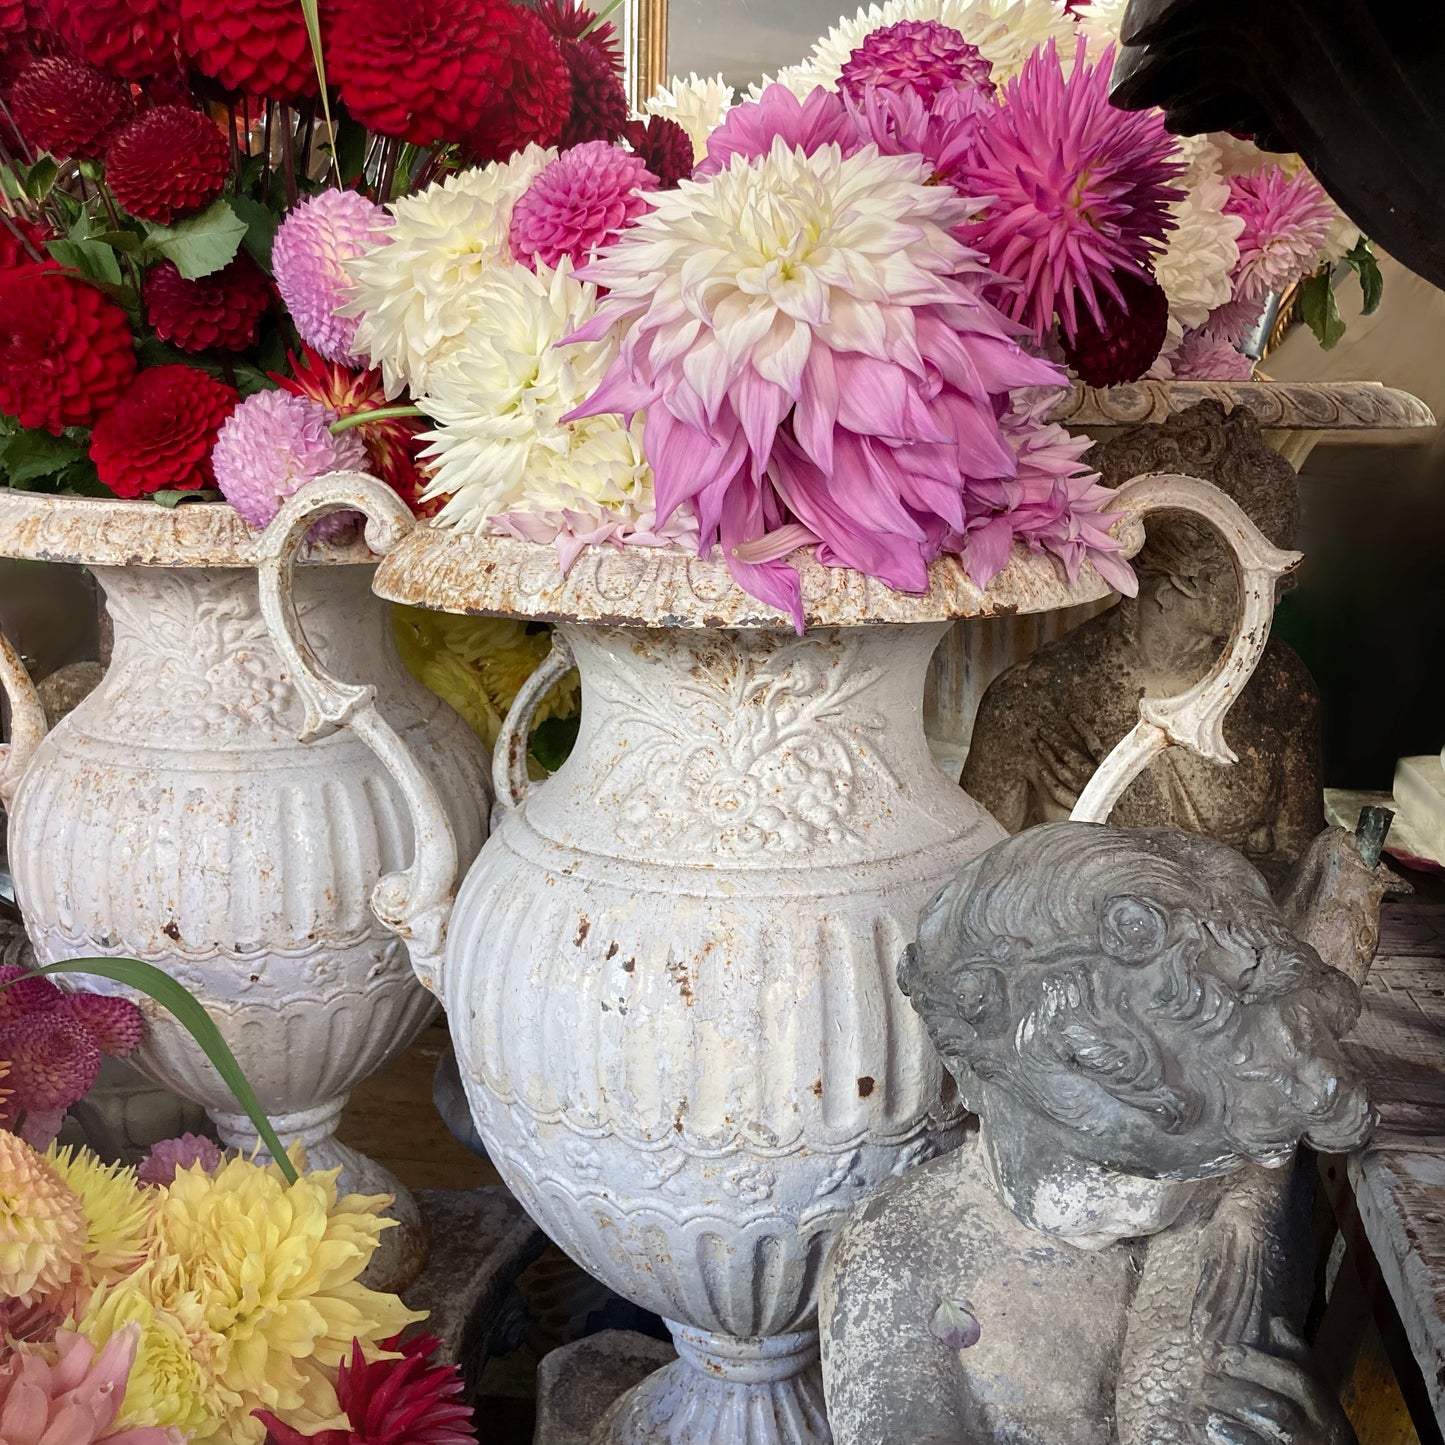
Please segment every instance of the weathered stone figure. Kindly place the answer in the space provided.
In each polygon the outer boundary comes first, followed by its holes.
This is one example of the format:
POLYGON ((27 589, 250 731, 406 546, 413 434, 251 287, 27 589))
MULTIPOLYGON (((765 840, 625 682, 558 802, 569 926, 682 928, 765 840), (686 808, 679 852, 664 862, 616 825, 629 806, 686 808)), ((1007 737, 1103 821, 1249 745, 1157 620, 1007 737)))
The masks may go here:
MULTIPOLYGON (((1138 598, 1128 599, 1006 671, 985 691, 961 782, 1010 831, 1066 818, 1098 764, 1138 720, 1138 699, 1180 693, 1205 674, 1225 645, 1238 609, 1238 591, 1229 555, 1214 532, 1179 513, 1151 520, 1147 544, 1134 562, 1141 583, 1138 598)), ((1176 826, 1227 841, 1276 882, 1323 828, 1318 691, 1299 657, 1284 643, 1271 639, 1256 671, 1225 722, 1225 738, 1240 757, 1236 766, 1208 762, 1179 747, 1154 760, 1119 802, 1113 819, 1122 826, 1176 826)), ((1300 514, 1295 474, 1287 461, 1264 444, 1253 418, 1209 400, 1162 423, 1131 428, 1088 453, 1110 486, 1149 471, 1177 472, 1210 480, 1235 499, 1273 544, 1291 547, 1300 514)))
MULTIPOLYGON (((860 1209, 832 1252, 823 1281, 820 1311, 830 1421, 838 1445, 1282 1445, 1343 1445, 1354 1437, 1333 1399, 1305 1372, 1293 1328, 1303 1301, 1286 1246, 1294 1151, 1302 1140, 1326 1152, 1358 1148, 1373 1117, 1337 1046, 1359 1012, 1358 987, 1290 932, 1260 873, 1225 845, 1183 832, 1065 823, 1039 827, 999 844, 975 861, 927 909, 898 975, 981 1127, 961 1148, 898 1179, 860 1209)), ((1368 907, 1378 906, 1372 870, 1360 861, 1348 878, 1368 907)), ((1318 840, 1321 853, 1337 854, 1353 845, 1338 831, 1318 840)), ((1357 938, 1331 929, 1343 959, 1357 938)))

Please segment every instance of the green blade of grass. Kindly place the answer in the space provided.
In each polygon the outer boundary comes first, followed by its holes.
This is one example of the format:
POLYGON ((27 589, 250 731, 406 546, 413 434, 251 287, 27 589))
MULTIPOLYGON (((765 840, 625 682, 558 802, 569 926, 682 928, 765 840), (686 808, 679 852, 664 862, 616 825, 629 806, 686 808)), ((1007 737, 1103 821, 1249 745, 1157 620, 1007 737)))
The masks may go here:
MULTIPOLYGON (((299 0, 302 9, 312 53, 314 66, 318 81, 322 111, 326 123, 332 167, 338 188, 344 187, 336 154, 336 130, 330 110, 319 14, 319 0, 299 0)), ((309 165, 309 158, 304 158, 303 163, 309 165)))
MULTIPOLYGON (((288 1182, 293 1183, 300 1177, 228 1045, 203 1005, 176 980, 153 965, 135 959, 117 958, 83 958, 63 961, 33 969, 29 976, 63 973, 101 977, 138 990, 165 1008, 192 1036, 238 1101, 288 1182)), ((0 984, 0 992, 21 981, 0 984)))

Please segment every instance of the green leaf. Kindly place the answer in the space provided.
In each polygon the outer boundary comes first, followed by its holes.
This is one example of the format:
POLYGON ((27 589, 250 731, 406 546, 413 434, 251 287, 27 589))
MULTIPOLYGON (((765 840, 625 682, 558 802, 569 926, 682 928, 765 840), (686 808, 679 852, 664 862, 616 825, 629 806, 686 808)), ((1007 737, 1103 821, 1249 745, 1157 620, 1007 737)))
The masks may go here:
POLYGON ((1322 348, 1327 350, 1333 348, 1345 334, 1345 324, 1339 312, 1332 288, 1330 272, 1327 268, 1301 285, 1299 295, 1302 319, 1314 334, 1322 348))
POLYGON ((104 182, 104 162, 94 158, 89 158, 78 161, 78 170, 85 179, 98 185, 104 182))
POLYGON ((339 115, 334 157, 343 185, 350 185, 362 176, 369 140, 369 133, 366 128, 342 110, 339 115))
POLYGON ((266 206, 249 196, 237 195, 229 198, 227 202, 246 226, 243 244, 248 252, 269 275, 271 271, 271 258, 272 244, 280 222, 278 216, 266 206))
POLYGON ((1356 273, 1360 282, 1363 300, 1362 315, 1369 316, 1377 310, 1382 298, 1384 281, 1377 259, 1367 238, 1362 237, 1357 244, 1343 259, 1356 273))
POLYGON ((146 225, 147 238, 142 254, 171 260, 185 280, 195 280, 213 274, 234 260, 248 229, 247 223, 238 216, 225 199, 220 199, 198 214, 184 218, 171 226, 146 225))
POLYGON ((576 742, 580 726, 580 718, 551 718, 537 725, 532 734, 530 745, 531 753, 538 763, 550 773, 557 771, 568 758, 576 742))
POLYGON ((54 186, 58 173, 58 166, 54 159, 47 155, 42 155, 31 168, 24 182, 25 193, 30 199, 38 201, 44 200, 50 193, 54 186))
POLYGON ((187 502, 204 502, 218 500, 222 497, 220 492, 208 489, 175 490, 171 489, 163 489, 150 494, 153 501, 162 507, 169 510, 187 502))
POLYGON ((87 279, 116 286, 122 285, 122 276, 117 255, 111 247, 94 240, 77 241, 58 240, 47 242, 47 249, 57 262, 78 272, 87 279))
POLYGON ((133 231, 123 229, 103 231, 92 236, 90 240, 109 246, 118 251, 130 253, 138 250, 144 245, 144 238, 133 231))
POLYGON ((100 480, 95 465, 88 455, 80 458, 57 476, 57 489, 65 494, 92 497, 113 498, 116 494, 100 480))
POLYGON ((9 199, 14 200, 24 199, 25 195, 23 180, 14 168, 8 164, 0 166, 0 188, 9 199))
POLYGON ((234 363, 232 368, 237 390, 243 400, 259 392, 277 389, 275 385, 264 371, 255 366, 244 363, 234 363))
MULTIPOLYGON (((33 973, 43 976, 62 973, 103 978, 144 993, 168 1011, 193 1037, 246 1114, 287 1181, 295 1183, 299 1176, 228 1045, 203 1005, 176 980, 152 964, 125 958, 80 958, 36 968, 33 973)), ((0 985, 0 992, 9 987, 19 979, 0 985)))
POLYGON ((50 476, 62 471, 84 454, 84 448, 75 441, 40 431, 25 430, 16 433, 4 446, 4 464, 12 486, 20 487, 36 478, 50 476))

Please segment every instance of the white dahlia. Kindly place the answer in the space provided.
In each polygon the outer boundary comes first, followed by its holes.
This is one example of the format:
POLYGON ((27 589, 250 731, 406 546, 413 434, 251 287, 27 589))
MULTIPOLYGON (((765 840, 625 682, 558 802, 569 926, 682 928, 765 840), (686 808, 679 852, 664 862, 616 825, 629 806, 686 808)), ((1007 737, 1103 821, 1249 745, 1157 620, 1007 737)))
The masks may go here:
POLYGON ((1076 24, 1059 0, 887 0, 860 10, 852 19, 841 19, 802 63, 780 72, 777 79, 803 98, 817 86, 836 89, 844 64, 869 35, 881 28, 904 21, 938 21, 960 32, 992 65, 992 79, 999 84, 1018 74, 1031 51, 1055 38, 1062 49, 1078 35, 1076 24))
POLYGON ((1078 23, 1088 38, 1089 59, 1096 61, 1107 47, 1118 43, 1128 0, 1089 0, 1088 5, 1079 11, 1078 23))
POLYGON ((502 531, 536 540, 557 540, 566 566, 568 547, 608 539, 654 542, 652 476, 642 453, 642 419, 629 428, 614 414, 565 423, 561 419, 584 401, 599 384, 616 352, 610 341, 562 345, 563 340, 596 312, 597 287, 577 280, 566 257, 555 272, 539 263, 535 273, 516 263, 486 273, 477 284, 473 319, 455 347, 430 369, 428 387, 418 403, 437 426, 425 435, 433 474, 422 500, 447 499, 435 521, 467 531, 502 531))
POLYGON ((659 88, 655 95, 645 103, 645 112, 670 119, 682 127, 692 141, 695 159, 699 161, 706 155, 708 137, 721 122, 735 101, 735 90, 719 75, 704 79, 692 72, 686 79, 674 78, 669 86, 659 88))
POLYGON ((1170 208, 1176 228, 1169 234, 1165 250, 1154 261, 1154 271, 1170 302, 1171 337, 1181 339, 1185 329, 1202 326, 1212 311, 1232 298, 1232 274, 1239 260, 1237 240, 1244 228, 1243 218, 1223 213, 1230 196, 1229 185, 1218 172, 1218 152, 1211 146, 1191 143, 1185 197, 1170 208))
POLYGON ((431 367, 455 347, 476 311, 479 283, 488 272, 511 263, 508 236, 514 204, 558 152, 532 145, 509 161, 462 173, 392 204, 394 223, 385 241, 344 264, 355 284, 354 299, 344 312, 359 317, 355 353, 382 369, 387 395, 392 398, 408 387, 415 395, 426 388, 431 367))

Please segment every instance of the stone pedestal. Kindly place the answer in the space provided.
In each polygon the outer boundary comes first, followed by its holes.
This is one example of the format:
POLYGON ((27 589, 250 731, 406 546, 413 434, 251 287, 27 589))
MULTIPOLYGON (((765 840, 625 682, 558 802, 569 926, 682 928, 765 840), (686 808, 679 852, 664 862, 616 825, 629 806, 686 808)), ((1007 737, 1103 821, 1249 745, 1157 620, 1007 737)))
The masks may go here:
POLYGON ((1445 866, 1445 767, 1439 754, 1400 759, 1394 781, 1394 802, 1399 815, 1396 831, 1403 830, 1408 837, 1412 856, 1445 866))
POLYGON ((625 1331, 606 1331, 555 1350, 542 1361, 537 1375, 537 1423, 532 1445, 588 1445, 596 1428, 623 1394, 677 1358, 672 1345, 642 1334, 625 1331))
POLYGON ((429 1317, 419 1328, 442 1339, 440 1359, 461 1364, 467 1399, 473 1401, 487 1360, 517 1343, 511 1336, 526 1325, 525 1309, 513 1288, 518 1277, 545 1249, 548 1241, 505 1188, 494 1186, 470 1190, 426 1190, 415 1194, 432 1244, 427 1267, 403 1295, 408 1306, 429 1311, 429 1317))

